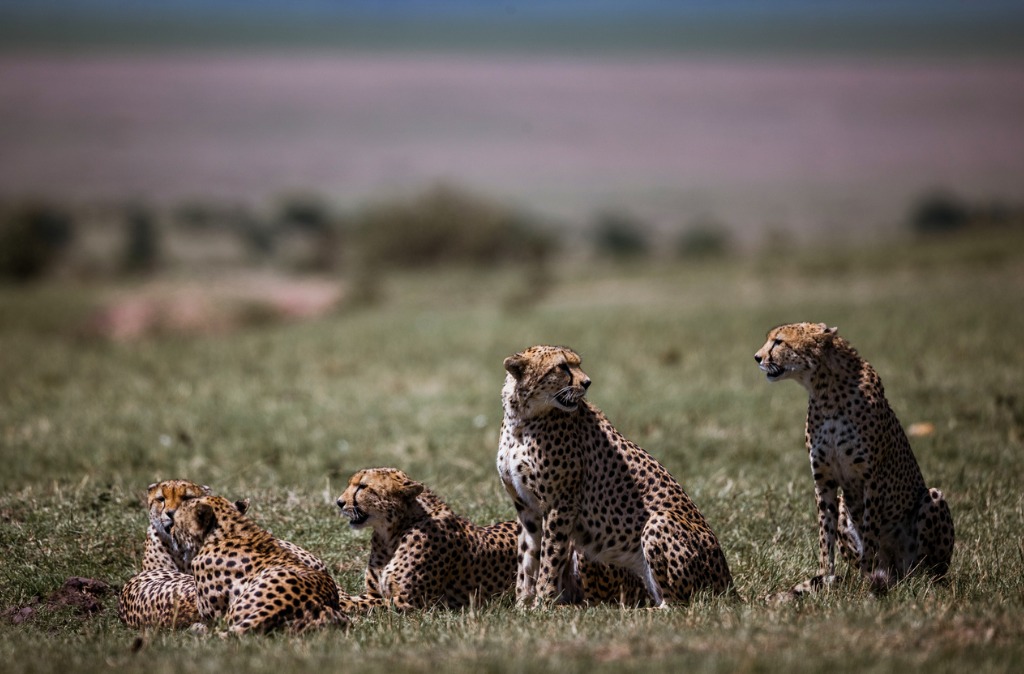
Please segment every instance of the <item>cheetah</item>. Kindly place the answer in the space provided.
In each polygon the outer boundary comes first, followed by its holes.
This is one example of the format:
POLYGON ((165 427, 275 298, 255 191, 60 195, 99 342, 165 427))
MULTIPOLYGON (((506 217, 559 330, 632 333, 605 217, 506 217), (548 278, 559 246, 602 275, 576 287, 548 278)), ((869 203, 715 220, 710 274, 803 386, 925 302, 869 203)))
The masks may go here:
POLYGON ((295 633, 314 627, 349 624, 348 618, 340 609, 338 588, 328 572, 311 568, 290 552, 282 548, 270 533, 261 528, 243 514, 229 500, 216 496, 202 496, 185 502, 177 509, 171 534, 195 576, 199 615, 203 620, 226 616, 229 634, 270 631, 282 627, 295 633))
POLYGON ((537 604, 550 600, 566 603, 580 600, 580 582, 571 565, 572 548, 586 559, 627 570, 642 582, 654 607, 686 601, 703 589, 722 594, 731 588, 732 580, 726 559, 710 526, 686 493, 663 465, 634 443, 624 438, 598 408, 584 398, 592 380, 582 371, 580 357, 568 347, 534 346, 505 359, 506 378, 502 393, 504 413, 497 462, 498 471, 522 524, 519 542, 516 594, 519 604, 537 604))
POLYGON ((212 494, 210 487, 185 480, 175 479, 150 484, 147 489, 147 504, 149 516, 149 522, 142 566, 143 571, 152 570, 160 570, 186 572, 187 568, 180 552, 175 548, 170 532, 176 510, 184 501, 212 494))
MULTIPOLYGON (((143 560, 143 570, 158 569, 183 572, 188 572, 180 551, 176 549, 170 534, 176 510, 185 501, 212 494, 210 487, 185 480, 176 479, 150 484, 147 489, 147 502, 150 520, 143 560)), ((302 562, 314 569, 328 571, 325 563, 310 552, 286 540, 275 539, 281 547, 296 555, 302 562)), ((249 506, 249 499, 234 502, 240 513, 246 513, 249 506)))
POLYGON ((161 568, 143 570, 130 578, 119 593, 118 616, 126 626, 138 629, 156 627, 176 629, 188 627, 200 621, 197 605, 195 578, 189 573, 161 568))
POLYGON ((355 472, 336 504, 353 529, 372 528, 371 547, 363 594, 353 598, 360 611, 382 606, 403 610, 435 606, 460 607, 474 604, 511 590, 515 580, 517 523, 513 521, 500 522, 489 526, 478 526, 457 514, 435 493, 397 468, 371 468, 355 472))
MULTIPOLYGON (((118 614, 124 625, 138 629, 149 627, 177 628, 186 627, 200 620, 196 600, 195 580, 187 566, 181 551, 173 542, 170 533, 175 513, 183 502, 212 493, 209 487, 185 480, 167 480, 149 485, 147 492, 149 519, 142 571, 130 578, 119 593, 118 614)), ((327 571, 324 563, 307 551, 287 541, 277 540, 278 545, 296 555, 304 563, 312 568, 327 571)), ((245 513, 250 505, 247 499, 234 504, 240 513, 245 513)))
POLYGON ((954 545, 954 525, 943 492, 926 485, 906 435, 886 399, 882 383, 874 368, 833 328, 821 323, 794 323, 773 328, 754 358, 770 382, 792 379, 805 387, 810 395, 804 435, 814 480, 819 530, 819 574, 793 588, 789 593, 793 597, 836 582, 835 549, 837 540, 842 555, 868 580, 875 592, 883 592, 909 573, 922 569, 938 580, 948 572, 954 545))

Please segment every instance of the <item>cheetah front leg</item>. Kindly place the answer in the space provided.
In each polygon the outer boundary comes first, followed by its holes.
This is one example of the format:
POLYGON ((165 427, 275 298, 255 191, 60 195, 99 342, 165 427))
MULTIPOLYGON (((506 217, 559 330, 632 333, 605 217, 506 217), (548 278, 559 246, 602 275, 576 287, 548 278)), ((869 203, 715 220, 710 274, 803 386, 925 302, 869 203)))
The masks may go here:
POLYGON ((525 508, 518 500, 515 505, 521 526, 518 541, 516 589, 517 604, 526 605, 535 598, 537 590, 537 580, 540 563, 543 522, 543 518, 536 513, 525 508))
POLYGON ((790 591, 768 598, 777 601, 783 601, 817 591, 833 584, 838 580, 835 574, 835 545, 837 537, 838 515, 838 502, 837 485, 815 474, 815 495, 818 513, 819 533, 819 564, 818 575, 796 585, 790 591))
POLYGON ((825 584, 831 584, 835 579, 835 551, 838 523, 838 502, 837 487, 833 481, 816 480, 815 489, 819 528, 819 573, 825 584))
POLYGON ((553 600, 561 602, 572 601, 572 589, 564 586, 571 573, 569 566, 570 558, 570 536, 574 523, 573 513, 575 509, 562 505, 551 508, 544 516, 543 525, 543 534, 540 541, 539 567, 536 578, 536 596, 538 600, 553 600))

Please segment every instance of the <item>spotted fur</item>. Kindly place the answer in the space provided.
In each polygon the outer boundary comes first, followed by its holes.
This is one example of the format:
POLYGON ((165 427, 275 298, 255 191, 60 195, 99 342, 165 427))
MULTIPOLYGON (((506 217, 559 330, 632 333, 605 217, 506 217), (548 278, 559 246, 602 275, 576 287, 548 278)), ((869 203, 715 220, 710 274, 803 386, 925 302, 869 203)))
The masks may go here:
POLYGON ((954 525, 942 491, 927 487, 902 427, 886 399, 882 383, 874 369, 834 328, 823 324, 799 323, 774 327, 754 358, 771 382, 791 379, 803 385, 810 395, 804 436, 814 480, 819 526, 819 575, 793 588, 791 594, 800 594, 835 582, 835 549, 837 540, 842 555, 881 592, 909 573, 923 569, 938 579, 948 572, 954 545, 954 525))
POLYGON ((210 487, 185 480, 175 479, 150 484, 147 489, 147 504, 149 516, 149 522, 142 566, 143 570, 162 570, 183 572, 187 570, 179 551, 175 549, 170 533, 175 513, 182 503, 191 499, 211 494, 210 487))
MULTIPOLYGON (((195 581, 183 558, 181 550, 174 544, 170 533, 175 513, 182 503, 211 493, 209 487, 180 479, 152 483, 147 490, 147 502, 149 517, 142 572, 132 577, 120 591, 118 609, 119 615, 125 624, 133 628, 187 626, 198 620, 195 581)), ((287 541, 277 540, 279 546, 293 553, 304 563, 312 568, 327 571, 324 563, 307 551, 287 541)), ((247 511, 249 500, 235 502, 235 506, 242 514, 247 511)))
POLYGON ((732 585, 726 559, 711 528, 677 481, 658 461, 618 432, 599 409, 583 398, 592 381, 581 369, 579 356, 567 347, 535 346, 504 360, 507 375, 502 394, 504 413, 497 462, 499 474, 521 521, 516 586, 517 600, 524 604, 547 600, 574 601, 581 599, 580 579, 571 562, 573 547, 583 558, 626 570, 642 582, 653 605, 687 601, 695 592, 705 589, 722 593, 732 585))
POLYGON ((140 629, 149 627, 170 628, 184 628, 200 621, 196 600, 196 582, 191 574, 162 568, 145 570, 133 576, 123 587, 119 595, 118 614, 123 623, 129 627, 140 629))
POLYGON ((193 572, 196 582, 198 613, 203 620, 226 617, 229 633, 266 632, 283 627, 296 633, 313 627, 348 624, 348 619, 340 610, 338 589, 331 576, 324 571, 310 568, 291 552, 282 548, 274 537, 241 513, 230 501, 218 496, 204 496, 184 502, 178 509, 172 529, 173 538, 193 572))
POLYGON ((354 600, 362 611, 383 605, 402 610, 435 606, 460 607, 481 602, 511 589, 515 579, 517 534, 515 522, 502 522, 487 526, 479 526, 458 515, 435 493, 396 468, 370 468, 355 473, 336 503, 353 529, 372 528, 370 557, 365 577, 365 592, 354 600))

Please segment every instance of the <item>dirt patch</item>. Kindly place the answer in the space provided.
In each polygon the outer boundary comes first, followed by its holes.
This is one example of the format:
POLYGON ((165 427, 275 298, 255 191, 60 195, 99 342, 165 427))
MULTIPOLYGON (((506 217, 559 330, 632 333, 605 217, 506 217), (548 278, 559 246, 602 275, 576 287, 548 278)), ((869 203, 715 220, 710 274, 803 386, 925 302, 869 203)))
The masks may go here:
POLYGON ((101 598, 111 591, 111 586, 102 580, 82 577, 69 577, 61 587, 44 600, 37 597, 28 604, 20 607, 15 607, 4 612, 12 624, 21 624, 35 617, 39 612, 56 610, 71 607, 79 618, 86 619, 100 613, 103 609, 101 598))
POLYGON ((333 311, 342 299, 344 291, 337 281, 322 279, 293 279, 271 275, 246 275, 203 282, 159 282, 116 293, 86 320, 83 332, 88 336, 125 342, 158 335, 190 336, 228 333, 244 327, 270 323, 316 319, 333 311))

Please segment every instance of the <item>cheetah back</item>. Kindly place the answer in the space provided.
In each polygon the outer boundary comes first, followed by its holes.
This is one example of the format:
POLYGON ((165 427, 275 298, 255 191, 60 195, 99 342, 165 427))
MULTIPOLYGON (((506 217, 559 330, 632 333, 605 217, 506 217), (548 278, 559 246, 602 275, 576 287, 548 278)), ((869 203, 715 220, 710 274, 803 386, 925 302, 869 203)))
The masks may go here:
POLYGON ((324 625, 344 625, 349 621, 340 611, 338 587, 327 573, 309 567, 288 551, 281 548, 273 537, 241 513, 227 500, 217 496, 207 496, 189 501, 180 508, 172 530, 176 542, 184 551, 196 579, 198 610, 203 619, 226 617, 231 633, 242 633, 250 631, 265 632, 285 626, 293 632, 324 625))

